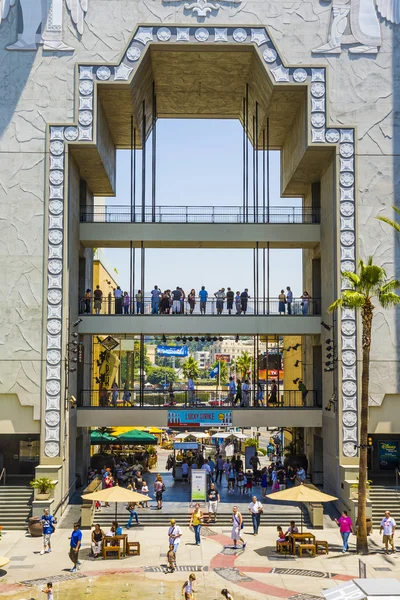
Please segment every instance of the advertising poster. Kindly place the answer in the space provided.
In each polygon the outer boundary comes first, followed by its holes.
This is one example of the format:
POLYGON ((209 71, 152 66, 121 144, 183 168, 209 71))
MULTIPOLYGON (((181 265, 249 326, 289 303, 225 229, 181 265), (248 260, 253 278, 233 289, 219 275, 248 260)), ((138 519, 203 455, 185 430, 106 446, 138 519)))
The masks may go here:
POLYGON ((254 446, 246 446, 245 451, 245 468, 246 470, 251 469, 252 471, 252 465, 251 467, 250 459, 257 454, 257 448, 254 446))
POLYGON ((206 503, 207 487, 207 474, 205 470, 200 469, 195 469, 191 471, 191 503, 206 503))
POLYGON ((398 463, 399 457, 399 452, 398 441, 392 440, 388 441, 378 441, 379 463, 379 470, 395 470, 398 463))
POLYGON ((218 409, 189 409, 187 410, 172 410, 168 411, 168 427, 209 427, 214 425, 232 427, 232 410, 218 409))
POLYGON ((158 356, 171 357, 187 357, 189 353, 187 346, 172 346, 158 345, 156 351, 158 356))

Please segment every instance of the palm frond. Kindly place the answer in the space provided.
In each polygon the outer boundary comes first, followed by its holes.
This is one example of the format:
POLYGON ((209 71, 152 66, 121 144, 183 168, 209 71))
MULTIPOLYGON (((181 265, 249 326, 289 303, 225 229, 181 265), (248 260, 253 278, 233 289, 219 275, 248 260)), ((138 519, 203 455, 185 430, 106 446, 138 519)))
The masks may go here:
POLYGON ((370 256, 366 265, 362 260, 359 261, 360 277, 360 282, 361 286, 370 287, 374 287, 382 284, 386 277, 386 273, 385 269, 377 265, 373 265, 373 258, 374 257, 370 256))
POLYGON ((400 283, 398 280, 392 279, 381 286, 377 293, 379 296, 379 293, 385 293, 393 291, 399 288, 400 288, 400 283))
MULTIPOLYGON (((395 229, 396 231, 400 232, 400 224, 393 220, 383 216, 378 216, 377 219, 389 225, 395 229)), ((396 211, 397 212, 400 214, 400 211, 395 207, 393 207, 396 211)))
POLYGON ((340 308, 343 306, 343 302, 342 298, 340 298, 336 300, 328 307, 328 312, 331 313, 340 308))
POLYGON ((342 292, 342 298, 343 306, 349 308, 357 308, 361 307, 365 304, 366 298, 365 294, 361 292, 353 290, 347 290, 342 292))
POLYGON ((360 284, 360 277, 355 273, 349 271, 345 271, 342 273, 342 277, 346 279, 353 285, 357 288, 360 284))
POLYGON ((379 301, 383 308, 385 308, 398 305, 400 304, 400 296, 393 292, 390 292, 386 293, 382 293, 378 294, 379 301))

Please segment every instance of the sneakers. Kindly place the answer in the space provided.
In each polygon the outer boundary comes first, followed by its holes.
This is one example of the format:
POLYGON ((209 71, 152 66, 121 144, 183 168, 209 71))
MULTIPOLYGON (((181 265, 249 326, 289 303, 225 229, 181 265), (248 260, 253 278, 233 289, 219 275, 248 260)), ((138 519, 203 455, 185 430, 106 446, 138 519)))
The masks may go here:
POLYGON ((40 553, 40 555, 44 555, 45 554, 45 550, 42 550, 40 553))
POLYGON ((70 571, 71 573, 75 573, 77 570, 78 569, 74 566, 70 571))
POLYGON ((77 561, 77 566, 81 566, 81 564, 82 564, 80 560, 77 561))
POLYGON ((51 548, 50 548, 45 552, 50 553, 51 552, 51 548))
POLYGON ((243 550, 246 548, 247 544, 248 543, 244 542, 242 548, 243 546, 243 550))

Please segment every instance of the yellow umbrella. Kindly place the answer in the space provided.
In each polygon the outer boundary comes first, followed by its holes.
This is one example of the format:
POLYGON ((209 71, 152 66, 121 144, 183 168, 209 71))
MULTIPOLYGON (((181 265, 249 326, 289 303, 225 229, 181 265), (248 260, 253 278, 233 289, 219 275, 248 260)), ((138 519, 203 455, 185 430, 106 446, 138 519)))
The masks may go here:
POLYGON ((6 557, 0 557, 0 568, 6 566, 10 561, 10 559, 6 557))
MULTIPOLYGON (((321 502, 319 503, 329 502, 337 500, 337 497, 332 496, 321 491, 313 485, 301 483, 301 484, 284 490, 267 495, 270 500, 300 502, 303 506, 303 503, 313 503, 321 502)), ((303 510, 301 510, 301 532, 303 529, 303 510)))
POLYGON ((93 501, 114 502, 116 503, 115 512, 115 519, 117 519, 117 504, 120 503, 143 502, 151 500, 149 496, 118 486, 113 486, 115 487, 108 488, 82 496, 83 500, 93 501))

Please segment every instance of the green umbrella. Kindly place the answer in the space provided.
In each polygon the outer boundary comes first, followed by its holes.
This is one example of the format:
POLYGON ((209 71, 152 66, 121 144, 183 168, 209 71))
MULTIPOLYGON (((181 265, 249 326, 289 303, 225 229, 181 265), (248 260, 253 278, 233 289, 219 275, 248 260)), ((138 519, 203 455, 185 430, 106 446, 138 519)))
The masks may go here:
POLYGON ((104 445, 109 444, 118 443, 118 439, 114 436, 107 433, 102 433, 98 431, 92 431, 90 435, 90 440, 91 445, 104 445))
POLYGON ((157 444, 157 438, 150 434, 143 431, 137 430, 131 430, 116 436, 117 443, 128 445, 150 445, 157 444))

